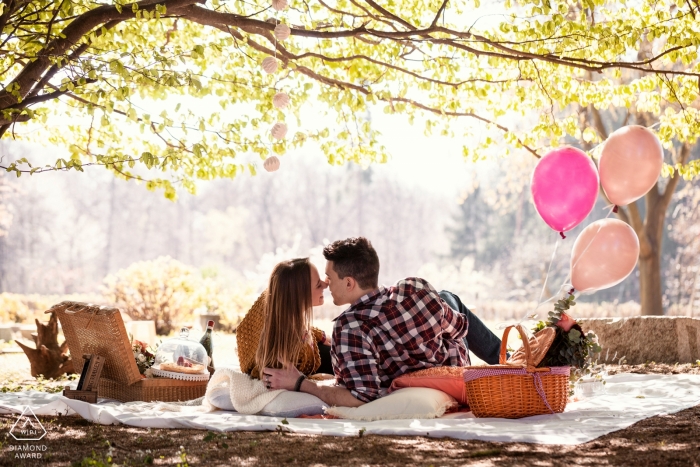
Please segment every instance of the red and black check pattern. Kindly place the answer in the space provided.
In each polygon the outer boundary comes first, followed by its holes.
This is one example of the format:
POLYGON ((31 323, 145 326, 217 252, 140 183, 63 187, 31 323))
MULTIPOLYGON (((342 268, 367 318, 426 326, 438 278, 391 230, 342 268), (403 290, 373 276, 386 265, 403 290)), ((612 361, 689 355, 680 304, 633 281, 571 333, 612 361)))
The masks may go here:
POLYGON ((468 334, 468 321, 465 316, 451 309, 439 296, 436 290, 424 279, 408 278, 389 288, 381 287, 376 291, 362 297, 336 319, 333 332, 331 354, 336 380, 347 388, 359 400, 369 402, 384 395, 394 379, 408 372, 438 366, 469 366, 468 352, 462 339, 468 334))

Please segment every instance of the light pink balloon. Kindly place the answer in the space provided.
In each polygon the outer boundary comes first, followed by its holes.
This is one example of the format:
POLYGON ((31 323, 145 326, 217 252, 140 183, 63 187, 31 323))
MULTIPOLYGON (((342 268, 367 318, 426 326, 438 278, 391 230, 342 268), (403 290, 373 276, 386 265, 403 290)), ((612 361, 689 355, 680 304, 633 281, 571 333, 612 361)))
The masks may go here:
POLYGON ((607 196, 613 204, 620 206, 626 205, 642 197, 652 188, 659 178, 663 164, 663 149, 659 140, 653 132, 642 126, 633 125, 621 128, 612 133, 606 141, 600 157, 599 168, 601 184, 607 196))
POLYGON ((542 219, 554 230, 562 233, 572 229, 582 221, 592 210, 597 197, 599 181, 597 170, 591 158, 582 151, 572 147, 563 147, 550 152, 539 160, 532 175, 531 190, 535 206, 542 219))
POLYGON ((571 279, 573 287, 580 292, 605 289, 616 285, 626 278, 633 270, 637 262, 639 254, 639 240, 634 230, 626 223, 617 219, 603 219, 588 225, 578 236, 573 246, 571 258, 571 279))

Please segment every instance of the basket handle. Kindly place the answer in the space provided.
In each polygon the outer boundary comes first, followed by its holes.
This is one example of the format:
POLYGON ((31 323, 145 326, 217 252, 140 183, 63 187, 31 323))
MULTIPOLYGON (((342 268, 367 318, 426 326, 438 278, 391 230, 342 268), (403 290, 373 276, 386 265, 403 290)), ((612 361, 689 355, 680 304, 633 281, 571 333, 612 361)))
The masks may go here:
POLYGON ((515 325, 512 325, 505 328, 501 344, 499 362, 501 365, 506 364, 507 340, 511 328, 516 328, 521 336, 523 343, 523 347, 526 355, 527 369, 529 371, 535 367, 533 361, 529 343, 529 339, 525 332, 524 328, 519 324, 515 325))

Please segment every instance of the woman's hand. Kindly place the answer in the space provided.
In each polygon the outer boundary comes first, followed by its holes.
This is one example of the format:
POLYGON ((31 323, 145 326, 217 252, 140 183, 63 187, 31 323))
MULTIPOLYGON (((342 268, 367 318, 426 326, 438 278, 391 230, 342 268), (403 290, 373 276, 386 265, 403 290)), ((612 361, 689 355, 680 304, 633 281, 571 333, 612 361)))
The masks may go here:
POLYGON ((280 389, 293 390, 297 381, 302 374, 299 370, 292 366, 287 369, 279 369, 265 368, 263 369, 262 380, 263 382, 269 390, 275 390, 280 389))

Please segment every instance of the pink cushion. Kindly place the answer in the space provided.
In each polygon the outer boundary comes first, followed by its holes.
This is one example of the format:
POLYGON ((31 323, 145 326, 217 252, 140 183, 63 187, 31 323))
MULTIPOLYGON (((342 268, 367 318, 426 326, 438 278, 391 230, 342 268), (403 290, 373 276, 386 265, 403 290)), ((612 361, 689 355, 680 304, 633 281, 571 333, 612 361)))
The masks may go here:
POLYGON ((436 389, 444 392, 453 397, 462 405, 468 405, 467 400, 466 389, 463 378, 464 367, 434 367, 427 369, 421 370, 403 375, 393 380, 390 391, 407 387, 419 387, 436 389))

